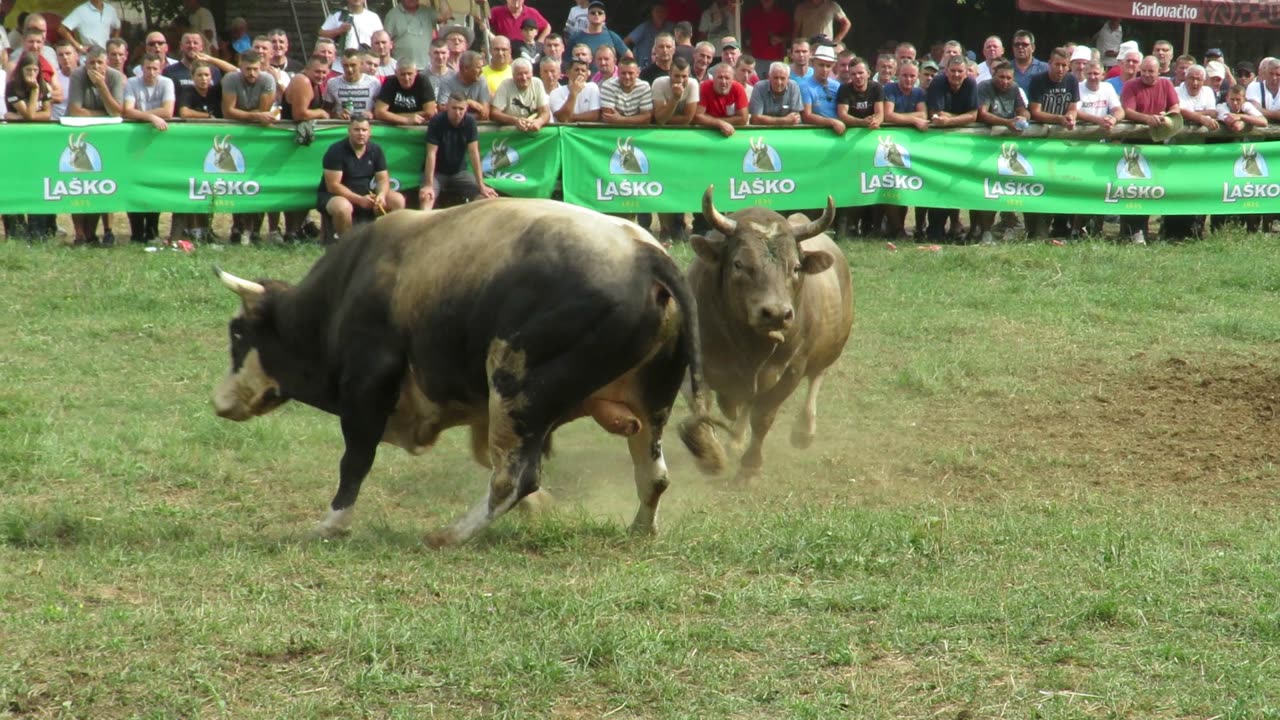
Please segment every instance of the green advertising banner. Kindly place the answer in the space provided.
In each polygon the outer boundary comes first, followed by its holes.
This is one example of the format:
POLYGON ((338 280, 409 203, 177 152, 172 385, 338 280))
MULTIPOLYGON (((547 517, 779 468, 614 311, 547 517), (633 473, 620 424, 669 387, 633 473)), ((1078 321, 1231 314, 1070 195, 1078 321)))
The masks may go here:
MULTIPOLYGON (((708 129, 577 127, 551 126, 533 134, 487 127, 480 134, 481 166, 489 184, 501 193, 522 197, 550 197, 562 175, 566 201, 612 213, 697 211, 705 188, 714 185, 717 206, 727 211, 757 204, 781 211, 820 208, 830 194, 839 206, 886 204, 1052 213, 1127 214, 1237 214, 1274 212, 1280 184, 1269 179, 1269 156, 1280 156, 1280 143, 1225 142, 1216 144, 1144 145, 896 129, 852 130, 839 137, 826 130, 742 128, 729 138, 708 129)), ((53 124, 11 124, 0 127, 8 173, 0 204, 4 213, 62 213, 112 211, 247 212, 313 207, 325 149, 346 137, 344 126, 321 127, 312 146, 297 146, 291 124, 272 129, 246 125, 174 122, 164 133, 140 122, 75 128, 53 124)), ((373 135, 387 155, 394 186, 410 192, 421 182, 425 129, 377 125, 373 135)))
MULTIPOLYGON (((0 213, 63 213, 131 211, 250 212, 314 207, 326 149, 347 136, 345 127, 321 127, 310 147, 295 144, 292 125, 272 128, 242 125, 174 122, 162 133, 148 124, 132 123, 73 128, 52 124, 11 124, 0 128, 7 170, 23 169, 6 180, 4 193, 0 193, 0 213)), ((560 153, 557 129, 549 128, 535 134, 501 131, 481 134, 482 165, 489 183, 501 193, 525 197, 549 197, 559 174, 560 153)), ((420 184, 425 152, 425 131, 377 125, 372 138, 386 153, 393 188, 409 191, 420 184)))
POLYGON ((568 128, 562 132, 565 200, 609 213, 697 211, 704 189, 714 184, 716 207, 731 210, 757 204, 782 211, 822 207, 830 194, 839 207, 884 204, 1058 213, 1125 214, 1230 214, 1276 211, 1265 202, 1280 197, 1280 183, 1270 181, 1266 155, 1280 154, 1280 144, 1138 145, 1046 139, 1014 139, 948 132, 920 132, 894 129, 850 131, 841 136, 817 129, 766 130, 746 127, 728 138, 707 130, 568 128))

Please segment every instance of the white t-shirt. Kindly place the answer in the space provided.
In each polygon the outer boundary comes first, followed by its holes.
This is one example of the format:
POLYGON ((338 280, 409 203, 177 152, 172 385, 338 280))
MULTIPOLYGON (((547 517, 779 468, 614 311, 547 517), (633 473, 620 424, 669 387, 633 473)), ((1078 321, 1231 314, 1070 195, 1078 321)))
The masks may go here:
POLYGON ((568 16, 565 24, 566 32, 564 37, 569 38, 578 33, 586 30, 588 26, 588 8, 575 6, 569 10, 568 16))
MULTIPOLYGON (((6 97, 8 93, 6 92, 0 92, 0 118, 2 118, 7 111, 7 106, 6 97)), ((7 87, 7 73, 0 67, 0 87, 7 87)))
POLYGON ((374 76, 361 75, 358 81, 349 84, 344 77, 335 77, 328 81, 325 90, 324 98, 327 103, 340 108, 350 103, 352 112, 361 112, 372 114, 374 105, 382 86, 381 82, 374 76))
MULTIPOLYGON (((660 103, 664 105, 674 99, 669 75, 654 80, 652 87, 653 100, 655 107, 660 103)), ((691 78, 686 81, 680 102, 677 106, 674 115, 680 115, 685 111, 689 104, 697 104, 700 99, 700 91, 699 84, 691 78)))
MULTIPOLYGON (((1253 117, 1262 117, 1262 114, 1252 102, 1246 100, 1242 106, 1239 114, 1246 115, 1253 117)), ((1226 103, 1222 103, 1217 106, 1217 116, 1220 121, 1225 121, 1232 112, 1226 103)))
POLYGON ((218 39, 216 23, 210 10, 204 7, 199 7, 189 15, 191 30, 206 37, 206 47, 205 52, 212 53, 218 49, 219 40, 218 39), (209 35, 205 36, 207 30, 209 35))
POLYGON ((1271 92, 1260 79, 1249 84, 1246 93, 1246 98, 1261 110, 1275 111, 1280 109, 1280 92, 1271 92))
MULTIPOLYGON (((599 87, 594 83, 588 82, 576 97, 573 113, 578 114, 594 111, 600 109, 600 94, 599 87)), ((569 96, 569 86, 559 86, 549 96, 549 104, 552 115, 552 122, 556 122, 553 114, 563 107, 569 96)))
POLYGON ((1204 85, 1195 97, 1191 97, 1185 83, 1176 87, 1176 93, 1179 100, 1180 108, 1190 110, 1199 113, 1209 112, 1215 109, 1217 104, 1214 92, 1208 85, 1204 85))
POLYGON ((54 65, 60 85, 63 91, 63 98, 61 102, 56 104, 51 105, 51 120, 56 122, 66 114, 69 98, 70 76, 62 73, 60 66, 54 65))
POLYGON ((516 87, 514 79, 506 79, 500 83, 491 103, 493 108, 512 116, 519 118, 528 118, 537 115, 540 109, 548 106, 548 97, 541 81, 536 79, 531 80, 526 90, 521 91, 516 87))
POLYGON ((343 23, 341 16, 348 15, 352 29, 346 33, 345 38, 335 38, 335 43, 339 46, 339 51, 332 66, 335 71, 341 72, 342 49, 358 49, 361 44, 370 45, 373 33, 385 29, 379 16, 371 10, 366 9, 362 12, 357 14, 351 14, 348 10, 344 9, 330 14, 320 29, 326 31, 338 29, 343 23))
POLYGON ((1079 111, 1098 116, 1110 115, 1116 108, 1123 107, 1113 85, 1107 82, 1100 82, 1098 91, 1090 90, 1086 84, 1081 84, 1079 88, 1081 99, 1077 106, 1079 111))
POLYGON ((104 49, 114 30, 118 31, 121 27, 121 21, 118 13, 111 3, 104 2, 101 12, 90 3, 86 1, 74 9, 62 22, 62 26, 79 33, 80 37, 87 43, 95 44, 104 49))
POLYGON ((1117 64, 1119 58, 1114 55, 1106 56, 1107 51, 1118 52, 1123 40, 1123 26, 1113 30, 1109 21, 1094 36, 1095 45, 1100 54, 1104 67, 1109 68, 1117 64))

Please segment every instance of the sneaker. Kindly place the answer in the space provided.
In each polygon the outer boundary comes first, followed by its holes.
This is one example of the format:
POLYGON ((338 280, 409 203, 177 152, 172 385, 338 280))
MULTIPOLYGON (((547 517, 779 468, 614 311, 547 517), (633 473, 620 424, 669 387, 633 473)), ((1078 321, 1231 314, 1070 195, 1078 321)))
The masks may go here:
POLYGON ((239 236, 239 244, 242 246, 249 246, 253 244, 253 237, 251 233, 247 232, 241 232, 239 236))
POLYGON ((106 247, 111 247, 115 245, 115 236, 111 230, 106 230, 103 235, 101 241, 101 246, 106 247))
POLYGON ((982 232, 980 244, 984 246, 994 246, 997 244, 990 230, 982 232))
POLYGON ((1146 245, 1145 233, 1141 230, 1132 233, 1131 240, 1132 244, 1139 245, 1146 245))

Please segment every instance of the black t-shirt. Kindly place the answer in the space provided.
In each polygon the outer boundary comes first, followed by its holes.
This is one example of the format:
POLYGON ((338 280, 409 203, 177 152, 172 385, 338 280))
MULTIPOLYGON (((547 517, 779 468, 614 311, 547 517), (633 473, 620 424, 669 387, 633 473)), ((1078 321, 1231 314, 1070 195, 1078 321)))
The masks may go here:
POLYGON ((178 89, 177 98, 177 107, 189 109, 200 112, 209 113, 211 118, 222 118, 222 87, 217 83, 208 89, 207 95, 201 96, 196 90, 195 85, 183 85, 178 89))
MULTIPOLYGON (((341 184, 358 195, 365 195, 374 189, 374 174, 388 169, 384 153, 378 145, 371 141, 367 144, 364 155, 357 157, 348 139, 344 138, 330 146, 323 157, 322 164, 325 171, 337 170, 342 172, 341 184)), ((328 192, 322 176, 318 189, 321 192, 328 192)))
POLYGON ((386 103, 390 111, 394 113, 404 113, 421 112, 426 103, 435 101, 435 93, 430 83, 424 75, 420 73, 415 77, 413 85, 407 89, 403 87, 397 77, 387 77, 378 96, 377 100, 386 103))
POLYGON ((1041 111, 1048 113, 1059 115, 1065 114, 1070 103, 1078 103, 1080 99, 1079 83, 1076 77, 1069 73, 1060 81, 1056 83, 1051 80, 1049 73, 1045 72, 1032 76, 1028 88, 1028 103, 1039 103, 1041 111))
POLYGON ((469 114, 464 117, 462 122, 456 127, 451 124, 446 111, 440 111, 428 123, 426 137, 427 143, 437 146, 435 174, 440 175, 453 175, 462 170, 466 160, 468 144, 478 141, 478 131, 476 122, 473 116, 469 114))
POLYGON ((874 114, 877 104, 883 101, 883 93, 882 86, 876 81, 872 80, 868 82, 866 90, 860 92, 855 90, 851 83, 842 84, 838 90, 836 102, 848 106, 848 114, 854 118, 864 119, 874 114))
POLYGON ((639 74, 640 79, 652 84, 655 79, 669 76, 669 71, 661 68, 655 63, 650 63, 639 74))
POLYGON ((945 73, 939 73, 930 84, 926 92, 926 104, 930 114, 941 111, 957 115, 961 115, 978 109, 976 88, 977 84, 972 78, 966 77, 958 90, 953 90, 945 73))

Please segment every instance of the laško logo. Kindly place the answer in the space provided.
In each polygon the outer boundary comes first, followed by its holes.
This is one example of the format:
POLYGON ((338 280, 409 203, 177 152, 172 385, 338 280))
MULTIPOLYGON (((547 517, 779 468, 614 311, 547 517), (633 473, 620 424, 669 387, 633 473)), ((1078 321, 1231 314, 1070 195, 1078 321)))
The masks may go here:
POLYGON ((988 177, 984 179, 984 198, 996 200, 1006 197, 1039 197, 1044 195, 1045 187, 1042 183, 1025 181, 1017 178, 1033 178, 1035 174, 1034 167, 1027 157, 1018 151, 1017 145, 1013 143, 1003 143, 996 161, 997 174, 1006 178, 1016 178, 994 180, 988 177))
MULTIPOLYGON (((205 201, 212 197, 237 196, 249 197, 258 195, 261 191, 261 186, 257 181, 219 178, 211 181, 207 179, 188 177, 188 200, 205 201)), ((248 166, 241 150, 230 142, 230 135, 212 137, 212 148, 204 157, 202 167, 203 173, 214 174, 244 174, 248 166)))
MULTIPOLYGON (((617 198, 658 197, 664 193, 664 185, 659 181, 607 180, 596 178, 596 199, 603 202, 610 202, 617 198)), ((628 137, 625 141, 619 138, 615 150, 610 159, 609 172, 614 175, 648 175, 650 169, 648 159, 645 153, 633 144, 632 138, 628 137)))
MULTIPOLYGON (((1242 200, 1273 199, 1280 198, 1280 184, 1263 182, 1247 182, 1241 183, 1223 182, 1222 202, 1226 204, 1235 203, 1242 200)), ((1241 157, 1234 162, 1233 173, 1235 178, 1247 180, 1269 179, 1269 170, 1266 158, 1259 154, 1254 144, 1241 145, 1241 157)))
MULTIPOLYGON (((1164 187, 1157 184, 1123 183, 1115 183, 1107 182, 1103 201, 1111 204, 1132 200, 1159 200, 1165 197, 1166 191, 1164 187)), ((1153 176, 1150 165, 1138 146, 1128 146, 1123 149, 1123 154, 1116 167, 1116 176, 1118 180, 1151 180, 1153 176)))
POLYGON ((903 171, 911 170, 911 155, 906 147, 898 143, 890 135, 879 135, 877 142, 877 147, 873 157, 873 166, 882 170, 872 173, 860 173, 860 193, 865 195, 874 194, 881 191, 897 191, 901 190, 918 191, 923 189, 924 183, 920 177, 903 171))
MULTIPOLYGON (((43 180, 43 200, 58 201, 68 197, 103 196, 113 195, 117 190, 117 183, 111 179, 89 179, 75 178, 70 180, 54 179, 45 176, 43 180)), ((102 159, 97 148, 86 140, 86 133, 81 133, 78 138, 73 134, 69 135, 68 147, 64 149, 59 158, 59 172, 75 174, 100 173, 103 169, 102 159)))
MULTIPOLYGON (((740 179, 730 176, 728 183, 730 198, 736 200, 743 200, 754 196, 788 194, 795 193, 796 183, 791 178, 767 178, 740 179)), ((742 160, 743 172, 747 174, 779 173, 783 170, 782 160, 777 151, 766 143, 763 137, 749 139, 749 149, 742 160)))
POLYGON ((504 137, 493 141, 488 152, 481 161, 482 173, 486 178, 497 179, 507 179, 517 182, 526 182, 527 178, 522 174, 510 170, 520 162, 520 155, 516 150, 510 147, 508 138, 504 137))

